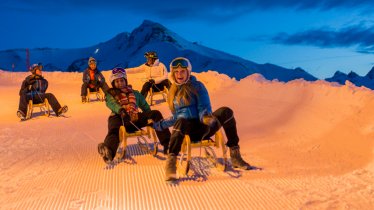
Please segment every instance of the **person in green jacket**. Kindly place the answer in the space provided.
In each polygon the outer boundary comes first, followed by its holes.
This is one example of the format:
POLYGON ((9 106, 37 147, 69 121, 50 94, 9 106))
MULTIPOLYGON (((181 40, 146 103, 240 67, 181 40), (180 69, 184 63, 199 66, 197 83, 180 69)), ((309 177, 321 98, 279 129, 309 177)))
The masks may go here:
MULTIPOLYGON (((163 119, 162 114, 157 110, 151 110, 143 95, 136 90, 133 90, 131 85, 128 84, 126 71, 123 68, 117 67, 113 69, 109 79, 112 86, 106 93, 106 105, 112 112, 108 120, 108 132, 104 142, 98 145, 98 152, 106 163, 110 163, 113 159, 119 145, 119 127, 124 124, 127 132, 133 132, 138 129, 135 127, 141 128, 149 125, 148 120, 152 119, 155 123, 163 119)), ((171 133, 168 128, 166 128, 155 132, 160 142, 164 147, 164 153, 168 151, 168 147, 171 133)))

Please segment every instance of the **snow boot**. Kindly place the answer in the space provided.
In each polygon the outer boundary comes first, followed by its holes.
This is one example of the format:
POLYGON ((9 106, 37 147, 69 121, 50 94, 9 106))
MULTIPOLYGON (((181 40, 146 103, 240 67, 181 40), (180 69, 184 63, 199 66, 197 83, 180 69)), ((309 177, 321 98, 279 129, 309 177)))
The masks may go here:
POLYGON ((238 146, 232 146, 234 147, 230 147, 230 155, 233 168, 238 168, 246 170, 248 170, 252 169, 252 166, 243 160, 240 153, 240 147, 238 146))
POLYGON ((176 179, 176 164, 177 156, 175 154, 171 153, 169 153, 166 161, 165 168, 165 181, 170 182, 175 181, 176 179))
POLYGON ((112 152, 111 151, 108 147, 103 144, 105 143, 100 143, 98 146, 98 152, 102 158, 103 158, 104 162, 108 164, 112 162, 113 158, 112 152))
POLYGON ((59 109, 57 115, 58 116, 60 116, 68 111, 68 107, 65 105, 59 109))
POLYGON ((26 116, 25 113, 20 110, 18 110, 17 113, 17 117, 18 117, 22 120, 26 120, 26 116))

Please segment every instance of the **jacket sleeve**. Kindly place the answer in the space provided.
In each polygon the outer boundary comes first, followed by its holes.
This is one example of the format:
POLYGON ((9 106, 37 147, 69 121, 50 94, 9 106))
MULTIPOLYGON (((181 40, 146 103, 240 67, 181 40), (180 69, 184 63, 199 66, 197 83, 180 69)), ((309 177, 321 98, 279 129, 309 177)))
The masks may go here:
POLYGON ((105 82, 105 78, 101 72, 98 72, 98 80, 100 83, 104 83, 105 82))
POLYGON ((137 67, 129 68, 127 68, 125 69, 127 74, 128 72, 129 74, 134 73, 138 73, 143 72, 145 71, 143 67, 145 64, 143 64, 137 67))
POLYGON ((35 76, 33 75, 29 75, 29 76, 25 78, 25 82, 26 86, 33 85, 36 81, 35 76))
POLYGON ((150 107, 146 101, 146 100, 143 95, 139 93, 140 92, 134 90, 134 94, 136 98, 136 103, 139 108, 144 112, 146 112, 151 111, 150 107))
POLYGON ((209 95, 207 90, 203 84, 204 83, 198 82, 197 91, 197 105, 199 116, 200 121, 202 122, 204 114, 205 115, 207 115, 212 113, 212 110, 209 95))
POLYGON ((20 97, 22 94, 26 94, 28 91, 28 85, 26 79, 22 82, 22 83, 19 93, 20 97))
POLYGON ((90 79, 88 75, 88 71, 86 69, 83 73, 82 79, 83 83, 89 83, 90 79))
POLYGON ((171 127, 174 125, 177 119, 175 115, 172 116, 168 118, 164 119, 163 119, 158 122, 155 123, 158 123, 161 129, 163 129, 171 127))
POLYGON ((31 91, 32 89, 32 85, 34 85, 36 81, 35 77, 32 75, 30 75, 26 77, 21 86, 21 88, 19 94, 21 95, 23 93, 25 94, 31 91))
POLYGON ((168 79, 168 73, 166 68, 164 64, 160 62, 159 65, 160 76, 155 78, 154 79, 156 84, 158 84, 163 81, 163 80, 168 79))
POLYGON ((119 114, 119 111, 121 107, 119 103, 117 101, 110 93, 106 93, 106 106, 113 112, 117 114, 119 114))

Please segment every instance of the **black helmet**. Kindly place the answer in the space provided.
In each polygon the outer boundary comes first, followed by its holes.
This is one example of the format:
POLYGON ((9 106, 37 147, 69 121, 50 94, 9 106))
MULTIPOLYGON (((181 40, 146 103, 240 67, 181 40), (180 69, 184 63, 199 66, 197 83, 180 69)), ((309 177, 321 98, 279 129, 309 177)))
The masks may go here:
POLYGON ((148 51, 150 52, 146 52, 144 55, 147 59, 150 58, 152 58, 157 59, 158 57, 157 53, 154 51, 148 51))
POLYGON ((30 68, 30 72, 33 74, 35 74, 37 69, 42 70, 39 65, 40 64, 33 64, 30 68))

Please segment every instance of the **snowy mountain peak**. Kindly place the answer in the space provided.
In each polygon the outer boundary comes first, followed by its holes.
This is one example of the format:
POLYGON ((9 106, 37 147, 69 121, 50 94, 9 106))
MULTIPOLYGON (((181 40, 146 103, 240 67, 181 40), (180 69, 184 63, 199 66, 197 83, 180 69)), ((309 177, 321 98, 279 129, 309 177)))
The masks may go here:
POLYGON ((179 46, 177 39, 183 42, 186 41, 179 37, 174 33, 170 31, 166 28, 160 24, 148 20, 144 20, 142 24, 131 32, 129 40, 131 46, 132 45, 136 45, 139 47, 143 47, 147 45, 147 44, 164 42, 168 42, 172 44, 175 44, 179 46))
POLYGON ((140 28, 152 28, 157 27, 162 29, 167 30, 164 26, 156 22, 154 22, 150 20, 145 19, 139 27, 140 28))
POLYGON ((333 76, 333 77, 344 76, 348 76, 346 74, 340 71, 336 71, 334 75, 333 76))
MULTIPOLYGON (((268 80, 278 79, 280 81, 288 81, 301 78, 309 81, 318 79, 299 68, 297 69, 288 69, 271 64, 258 64, 224 52, 216 50, 188 41, 160 24, 146 19, 140 26, 136 28, 130 33, 125 32, 120 33, 110 40, 86 48, 72 49, 34 49, 30 50, 30 59, 31 63, 43 63, 46 71, 83 71, 87 66, 87 59, 91 56, 95 57, 98 62, 98 69, 111 69, 118 66, 125 67, 132 67, 140 65, 145 62, 144 53, 151 50, 157 52, 161 61, 167 66, 176 57, 181 56, 189 58, 193 66, 193 71, 198 72, 213 70, 238 79, 244 78, 254 73, 262 74, 268 80)), ((4 69, 11 70, 14 63, 16 71, 26 71, 26 56, 25 49, 22 50, 0 51, 0 69, 4 69)))
POLYGON ((359 76, 359 75, 353 71, 350 71, 347 76, 350 78, 360 77, 359 76))

